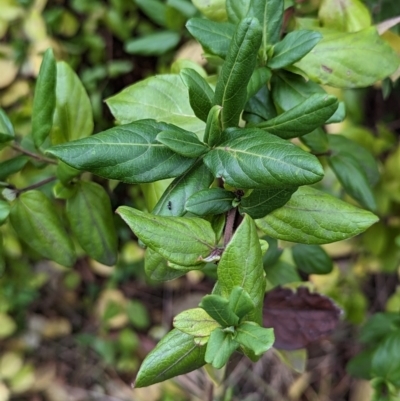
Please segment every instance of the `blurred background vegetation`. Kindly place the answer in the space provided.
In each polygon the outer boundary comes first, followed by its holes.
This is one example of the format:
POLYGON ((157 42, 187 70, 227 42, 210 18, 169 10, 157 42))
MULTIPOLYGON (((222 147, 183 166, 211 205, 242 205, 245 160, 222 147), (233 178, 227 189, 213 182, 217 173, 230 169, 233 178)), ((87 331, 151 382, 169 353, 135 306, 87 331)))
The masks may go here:
MULTIPOLYGON (((332 297, 345 311, 343 322, 332 338, 310 345, 307 350, 277 354, 270 352, 254 366, 237 357, 231 364, 231 372, 226 380, 199 371, 147 389, 132 390, 130 386, 141 360, 170 328, 172 317, 183 309, 197 305, 202 294, 212 288, 212 281, 202 272, 192 272, 174 281, 161 284, 149 282, 143 273, 143 252, 125 225, 115 216, 119 240, 119 258, 116 266, 108 267, 88 258, 82 250, 74 269, 67 269, 45 260, 22 244, 9 224, 3 224, 0 229, 3 240, 0 255, 0 401, 135 400, 204 400, 212 383, 223 383, 214 392, 219 400, 339 400, 367 401, 371 393, 370 382, 353 377, 369 378, 355 362, 346 371, 346 363, 364 347, 359 342, 360 326, 378 312, 400 312, 400 286, 399 282, 400 242, 400 88, 398 74, 370 88, 353 90, 327 89, 346 103, 347 117, 344 122, 330 126, 331 133, 340 133, 371 152, 379 163, 380 178, 373 189, 381 220, 361 237, 323 247, 335 262, 331 273, 308 277, 317 290, 332 297)), ((12 120, 20 148, 35 151, 30 136, 33 92, 43 53, 47 48, 52 47, 58 60, 65 60, 80 77, 92 105, 95 133, 111 127, 115 123, 103 100, 133 83, 157 73, 178 72, 183 66, 197 64, 205 66, 201 48, 193 42, 185 27, 186 20, 200 13, 190 0, 0 0, 0 106, 12 120)), ((43 162, 23 154, 18 147, 0 149, 0 180, 4 185, 27 186, 47 177, 43 162)), ((141 187, 93 178, 109 192, 113 210, 122 203, 145 209, 141 187)), ((329 23, 321 16, 321 0, 287 0, 288 29, 308 17, 308 23, 329 23)), ((399 0, 366 0, 374 25, 400 15, 399 0)), ((285 255, 286 244, 278 243, 284 252, 273 270, 275 284, 284 284, 306 278, 285 255)), ((353 202, 327 165, 327 182, 332 193, 353 202)), ((400 55, 400 25, 394 25, 382 35, 400 55)), ((208 72, 211 76, 219 66, 218 60, 209 59, 208 72)), ((0 199, 0 224, 8 218, 4 202, 0 199)), ((40 188, 52 198, 51 185, 40 188)), ((193 1, 200 9, 207 1, 193 1)))

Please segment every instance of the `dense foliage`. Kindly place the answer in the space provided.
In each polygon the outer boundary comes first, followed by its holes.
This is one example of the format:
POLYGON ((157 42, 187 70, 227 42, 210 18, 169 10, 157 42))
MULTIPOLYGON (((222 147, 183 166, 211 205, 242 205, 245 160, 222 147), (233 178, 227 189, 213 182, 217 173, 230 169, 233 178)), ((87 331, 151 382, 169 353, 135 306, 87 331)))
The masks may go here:
MULTIPOLYGON (((236 351, 256 362, 273 346, 287 351, 305 347, 309 342, 333 331, 341 310, 322 293, 336 300, 348 321, 359 325, 366 319, 367 299, 362 290, 362 276, 397 272, 400 258, 399 179, 398 115, 389 107, 376 115, 371 128, 360 125, 369 121, 362 103, 368 95, 367 88, 387 99, 399 99, 400 39, 390 1, 384 2, 373 22, 369 2, 328 0, 300 2, 277 0, 178 1, 136 0, 136 5, 126 2, 71 2, 70 9, 59 6, 45 8, 41 2, 4 2, 3 32, 11 38, 11 46, 3 46, 8 73, 0 83, 4 90, 1 98, 0 123, 2 199, 0 203, 2 234, 0 336, 5 339, 24 326, 23 312, 49 277, 32 273, 31 265, 45 259, 55 262, 52 269, 64 270, 88 262, 97 272, 110 272, 109 266, 117 266, 108 284, 112 288, 144 273, 152 283, 177 279, 194 271, 214 283, 210 294, 204 295, 197 307, 181 311, 173 318, 173 327, 144 359, 136 376, 135 387, 149 386, 205 366, 213 380, 236 351), (103 53, 104 37, 95 34, 98 24, 104 24, 127 53, 158 57, 159 74, 146 77, 113 95, 111 80, 138 67, 126 59, 111 60, 103 53), (197 57, 176 59, 169 70, 172 49, 190 38, 187 32, 199 43, 206 63, 197 57), (31 65, 30 75, 38 73, 33 97, 23 71, 31 65), (64 46, 47 36, 46 30, 70 39, 64 46), (101 103, 102 97, 117 124, 111 127, 101 103), (13 24, 23 26, 29 46, 19 38, 13 24), (66 62, 61 60, 75 45, 75 55, 66 62), (90 17, 79 28, 79 12, 90 17), (31 27, 39 22, 43 25, 40 32, 31 27), (131 40, 131 30, 142 36, 131 40), (70 65, 80 68, 80 79, 70 65), (126 231, 125 222, 136 236, 126 231)), ((366 348, 348 363, 349 374, 372 381, 373 399, 397 400, 400 387, 400 350, 399 293, 392 287, 379 311, 367 321, 359 337, 366 348)), ((141 330, 150 324, 143 305, 114 289, 99 288, 99 318, 105 332, 129 324, 141 330)), ((138 340, 134 330, 121 331, 117 344, 95 336, 80 336, 80 343, 91 345, 110 364, 124 371, 136 371, 138 340)), ((81 274, 65 273, 66 285, 75 290, 80 284, 81 274)), ((5 374, 5 388, 20 391, 5 374)))

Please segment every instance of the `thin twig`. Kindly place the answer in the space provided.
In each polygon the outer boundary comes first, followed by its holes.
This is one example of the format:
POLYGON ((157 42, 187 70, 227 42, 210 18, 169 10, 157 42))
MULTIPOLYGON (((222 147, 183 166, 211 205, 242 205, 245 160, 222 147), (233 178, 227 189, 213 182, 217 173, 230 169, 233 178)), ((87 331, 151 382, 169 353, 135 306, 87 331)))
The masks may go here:
POLYGON ((57 179, 57 177, 53 176, 26 187, 21 189, 18 189, 17 192, 20 193, 28 191, 34 189, 38 188, 57 179))
POLYGON ((210 380, 208 391, 208 398, 207 396, 208 401, 213 401, 214 397, 214 385, 210 380))
POLYGON ((224 233, 224 246, 226 247, 227 245, 230 241, 233 235, 233 231, 237 209, 236 208, 229 210, 227 217, 224 233))
POLYGON ((20 145, 16 144, 12 144, 11 147, 15 150, 28 156, 40 161, 48 163, 57 165, 57 161, 54 160, 30 151, 21 147, 20 145))

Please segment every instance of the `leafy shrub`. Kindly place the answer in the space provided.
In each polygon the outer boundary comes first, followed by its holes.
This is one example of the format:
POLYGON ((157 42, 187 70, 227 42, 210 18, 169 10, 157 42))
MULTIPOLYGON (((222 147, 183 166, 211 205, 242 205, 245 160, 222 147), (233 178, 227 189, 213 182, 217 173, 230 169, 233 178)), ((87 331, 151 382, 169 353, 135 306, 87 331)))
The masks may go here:
MULTIPOLYGON (((51 49, 44 54, 33 100, 32 132, 17 144, 12 124, 4 112, 0 114, 1 143, 23 154, 2 162, 2 181, 33 161, 42 180, 19 188, 6 182, 1 205, 2 218, 33 251, 33 256, 47 258, 67 267, 76 262, 76 241, 85 255, 109 267, 117 262, 118 240, 108 190, 87 178, 86 171, 106 179, 140 186, 146 204, 140 209, 121 205, 116 211, 145 246, 145 273, 155 281, 173 280, 192 270, 212 271, 217 278, 212 294, 205 295, 198 308, 186 310, 175 317, 174 327, 145 359, 136 378, 136 387, 144 387, 196 369, 208 363, 219 370, 237 350, 256 362, 276 341, 271 325, 263 326, 264 292, 280 285, 300 286, 300 274, 335 274, 331 259, 320 245, 346 240, 369 229, 363 239, 364 243, 384 235, 384 243, 365 246, 365 252, 393 271, 398 265, 399 247, 386 254, 388 244, 398 241, 398 227, 380 219, 397 210, 397 187, 398 148, 388 156, 396 140, 382 127, 376 137, 360 134, 356 127, 347 127, 341 135, 328 134, 322 127, 344 122, 346 115, 346 89, 364 88, 383 80, 383 89, 388 96, 398 75, 399 57, 381 34, 389 25, 372 26, 368 8, 355 0, 342 10, 334 2, 322 1, 318 10, 303 8, 304 13, 318 12, 318 18, 290 17, 291 9, 281 0, 254 0, 249 2, 211 1, 211 10, 199 1, 193 3, 211 19, 195 17, 188 20, 186 28, 200 44, 217 74, 212 75, 192 62, 176 64, 174 73, 151 76, 105 100, 118 125, 94 135, 91 103, 76 73, 64 62, 57 62, 51 49), (291 242, 283 252, 277 247, 277 240, 291 242), (383 158, 383 178, 375 156, 383 158), (61 202, 50 200, 50 189, 61 202)), ((377 396, 386 392, 398 394, 398 367, 381 369, 387 355, 398 355, 398 326, 391 333, 368 339, 365 343, 380 342, 349 364, 349 371, 373 381, 377 396), (357 366, 368 358, 370 370, 359 373, 357 366)), ((337 288, 324 289, 343 306, 351 319, 351 291, 358 287, 350 282, 348 306, 337 288)), ((162 2, 136 2, 155 19, 149 7, 166 7, 162 2)), ((196 14, 190 3, 180 2, 183 17, 196 14)), ((148 48, 147 41, 127 44, 127 49, 148 48)), ((168 20, 159 21, 159 25, 168 27, 168 20)))

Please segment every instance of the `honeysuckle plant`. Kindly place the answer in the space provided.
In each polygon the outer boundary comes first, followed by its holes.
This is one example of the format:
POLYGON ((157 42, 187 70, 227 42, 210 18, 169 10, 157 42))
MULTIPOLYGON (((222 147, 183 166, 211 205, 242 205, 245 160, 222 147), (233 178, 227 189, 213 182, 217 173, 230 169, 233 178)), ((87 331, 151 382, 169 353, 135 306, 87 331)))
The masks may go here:
MULTIPOLYGON (((147 386, 210 364, 215 368, 222 368, 236 350, 255 361, 274 344, 273 329, 262 325, 263 301, 269 278, 265 263, 269 243, 260 236, 306 245, 294 247, 293 258, 306 269, 314 264, 313 255, 326 256, 318 245, 343 240, 361 233, 377 221, 375 200, 371 188, 379 177, 376 161, 368 151, 345 137, 325 134, 324 125, 341 122, 345 117, 344 104, 324 90, 319 84, 342 88, 365 87, 388 77, 399 68, 399 57, 371 25, 350 33, 330 28, 301 29, 301 18, 292 30, 283 26, 285 1, 280 0, 226 1, 219 21, 202 18, 191 18, 186 28, 202 46, 206 57, 221 65, 216 76, 209 77, 204 70, 192 62, 177 64, 178 73, 153 76, 133 85, 105 101, 119 125, 91 137, 92 125, 88 103, 77 78, 65 63, 56 62, 50 50, 45 54, 35 92, 32 128, 32 142, 42 163, 57 164, 54 192, 58 198, 65 199, 68 220, 75 238, 89 256, 105 264, 114 265, 116 257, 116 237, 109 200, 103 188, 97 184, 82 180, 81 173, 87 171, 107 179, 140 185, 146 200, 147 211, 121 206, 116 210, 146 248, 145 271, 152 280, 163 281, 174 279, 192 270, 216 268, 217 278, 212 294, 206 295, 197 308, 186 310, 174 318, 173 328, 144 360, 135 382, 136 387, 147 386), (345 202, 323 191, 324 166, 328 163, 347 193, 360 205, 345 202)), ((75 261, 73 244, 53 206, 41 191, 32 186, 21 190, 7 187, 3 195, 7 198, 11 224, 22 239, 43 256, 69 266, 75 261)), ((2 114, 2 143, 13 141, 12 127, 2 114)))

